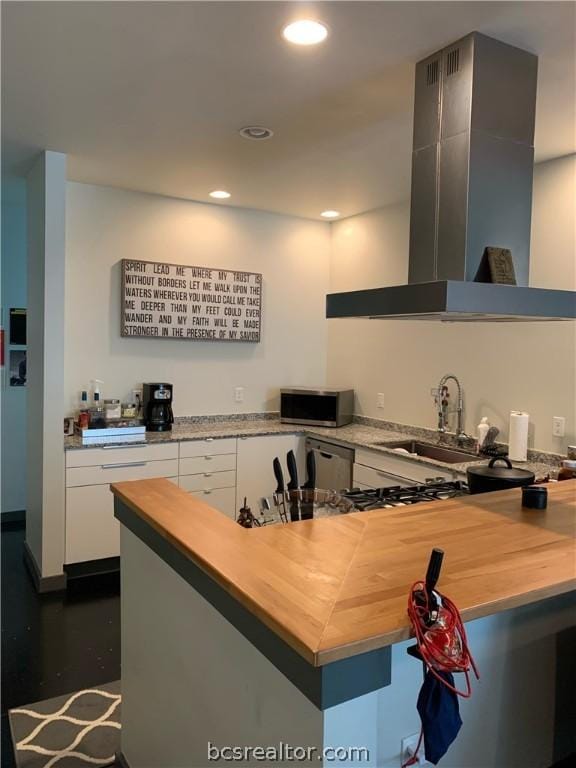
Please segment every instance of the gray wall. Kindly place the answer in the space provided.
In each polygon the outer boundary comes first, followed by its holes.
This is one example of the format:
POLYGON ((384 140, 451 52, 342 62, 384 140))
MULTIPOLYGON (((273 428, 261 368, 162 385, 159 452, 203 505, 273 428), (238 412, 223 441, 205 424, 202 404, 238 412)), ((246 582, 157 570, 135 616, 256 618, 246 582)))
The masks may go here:
POLYGON ((26 509, 26 389, 22 387, 9 387, 10 348, 9 343, 9 312, 11 307, 27 307, 26 266, 27 257, 26 248, 26 184, 24 179, 11 177, 2 180, 1 233, 2 267, 1 271, 2 287, 1 297, 2 311, 2 322, 6 336, 6 356, 3 374, 1 413, 2 417, 1 472, 2 477, 1 500, 1 513, 26 509))

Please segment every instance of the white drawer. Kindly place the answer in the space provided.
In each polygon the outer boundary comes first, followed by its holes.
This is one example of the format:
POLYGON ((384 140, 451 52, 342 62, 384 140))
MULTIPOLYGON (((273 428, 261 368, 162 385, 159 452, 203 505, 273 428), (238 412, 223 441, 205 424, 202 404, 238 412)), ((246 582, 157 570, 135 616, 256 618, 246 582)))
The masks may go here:
POLYGON ((106 464, 174 459, 178 459, 178 442, 156 444, 111 446, 92 448, 84 448, 65 451, 67 468, 72 467, 100 466, 106 464))
POLYGON ((179 475, 187 475, 202 474, 208 472, 236 471, 236 453, 233 454, 211 455, 205 455, 186 458, 180 458, 179 467, 179 475))
POLYGON ((393 456, 374 451, 370 451, 363 449, 357 449, 355 453, 355 463, 386 472, 396 476, 417 482, 424 482, 429 478, 434 478, 453 479, 457 473, 434 466, 428 466, 419 462, 393 456))
POLYGON ((365 486, 373 488, 378 488, 401 485, 406 486, 413 484, 412 480, 394 475, 390 473, 355 463, 353 469, 353 485, 360 487, 365 486))
POLYGON ((180 476, 179 481, 179 485, 183 490, 192 492, 219 489, 220 488, 235 488, 236 482, 236 471, 223 471, 221 472, 208 472, 200 474, 180 476))
POLYGON ((180 444, 180 458, 195 457, 208 455, 231 454, 236 454, 236 438, 224 438, 220 439, 210 438, 203 438, 205 439, 190 441, 182 441, 180 444))
POLYGON ((236 516, 235 505, 235 488, 221 488, 210 490, 193 492, 193 495, 207 504, 223 513, 234 520, 236 516))
POLYGON ((174 459, 159 461, 137 461, 116 463, 112 462, 98 466, 76 467, 66 469, 66 487, 106 484, 118 482, 158 477, 174 478, 178 476, 178 461, 174 459))

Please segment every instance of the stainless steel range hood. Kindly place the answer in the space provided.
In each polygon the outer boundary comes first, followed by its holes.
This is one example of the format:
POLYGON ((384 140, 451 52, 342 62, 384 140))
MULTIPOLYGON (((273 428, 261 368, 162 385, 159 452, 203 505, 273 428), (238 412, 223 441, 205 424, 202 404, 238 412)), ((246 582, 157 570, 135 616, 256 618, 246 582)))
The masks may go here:
POLYGON ((416 72, 408 285, 387 287, 327 295, 327 318, 359 317, 456 321, 517 321, 576 319, 576 292, 528 287, 537 68, 537 56, 475 32, 416 64, 416 72), (517 286, 488 283, 483 254, 487 246, 511 250, 517 286))

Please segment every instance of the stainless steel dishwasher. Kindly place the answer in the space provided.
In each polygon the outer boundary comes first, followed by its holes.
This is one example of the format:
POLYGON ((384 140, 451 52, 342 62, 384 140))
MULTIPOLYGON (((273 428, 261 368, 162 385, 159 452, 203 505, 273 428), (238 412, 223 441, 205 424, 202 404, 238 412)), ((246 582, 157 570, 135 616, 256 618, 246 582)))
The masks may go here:
POLYGON ((337 490, 350 489, 352 485, 354 454, 355 450, 332 443, 312 438, 306 438, 306 454, 310 451, 314 452, 316 467, 316 487, 320 489, 337 490))

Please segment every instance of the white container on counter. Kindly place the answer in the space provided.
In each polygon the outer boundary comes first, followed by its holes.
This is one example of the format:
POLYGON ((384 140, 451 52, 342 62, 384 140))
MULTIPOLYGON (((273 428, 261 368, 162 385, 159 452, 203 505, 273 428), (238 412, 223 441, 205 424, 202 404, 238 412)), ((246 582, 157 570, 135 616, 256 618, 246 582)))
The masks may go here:
POLYGON ((529 413, 518 411, 511 411, 510 415, 509 430, 509 460, 522 462, 527 460, 529 421, 529 413))
POLYGON ((119 399, 106 399, 104 402, 105 412, 105 416, 106 420, 112 420, 121 418, 121 404, 119 399))
POLYGON ((482 447, 485 441, 487 434, 490 429, 490 425, 488 421, 487 417, 483 416, 481 420, 477 427, 477 431, 478 447, 482 447))

